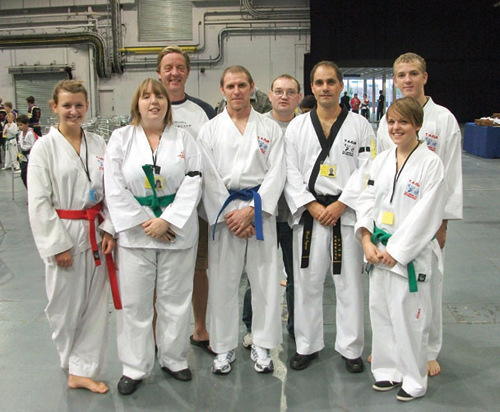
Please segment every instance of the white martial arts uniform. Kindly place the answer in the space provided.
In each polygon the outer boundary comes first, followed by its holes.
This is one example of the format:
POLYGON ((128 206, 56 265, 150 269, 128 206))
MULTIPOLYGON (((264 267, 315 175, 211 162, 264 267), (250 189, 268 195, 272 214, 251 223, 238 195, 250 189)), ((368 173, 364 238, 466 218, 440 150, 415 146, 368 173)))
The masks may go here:
POLYGON ((5 168, 7 169, 12 167, 15 169, 19 169, 19 163, 17 160, 18 149, 17 146, 17 138, 18 128, 16 122, 12 122, 9 127, 9 123, 5 123, 3 133, 6 140, 6 145, 5 168))
POLYGON ((376 381, 402 382, 403 390, 415 397, 423 396, 427 388, 427 347, 432 314, 431 295, 432 277, 440 271, 439 258, 440 253, 438 241, 433 238, 441 223, 446 197, 444 191, 444 170, 440 158, 429 151, 423 142, 411 155, 400 169, 394 189, 396 170, 396 148, 379 154, 373 162, 370 174, 370 183, 358 200, 357 209, 358 220, 355 227, 357 238, 361 239, 361 228, 365 228, 372 234, 375 226, 392 235, 386 247, 377 243, 379 250, 386 250, 398 262, 392 269, 380 263, 375 265, 370 274, 370 312, 372 327, 372 372, 376 381), (414 265, 418 288, 417 292, 410 292, 407 265, 412 260, 414 265), (391 224, 390 213, 393 219, 391 224))
MULTIPOLYGON (((458 220, 463 218, 462 160, 461 134, 459 126, 454 116, 448 109, 433 102, 432 98, 428 97, 427 103, 423 106, 424 112, 424 120, 422 128, 419 132, 420 138, 426 142, 428 148, 439 156, 443 163, 445 171, 445 181, 447 197, 443 219, 452 220, 458 220)), ((443 270, 439 276, 433 276, 431 287, 433 307, 433 318, 429 341, 429 360, 436 360, 442 347, 442 308, 443 270)), ((377 136, 378 154, 395 146, 389 136, 386 115, 380 121, 377 136)), ((444 249, 441 257, 444 266, 444 249)))
MULTIPOLYGON (((69 368, 69 374, 86 377, 94 377, 103 363, 108 339, 108 307, 109 289, 105 262, 96 268, 91 249, 88 220, 59 219, 56 210, 81 210, 90 208, 103 200, 103 167, 105 143, 102 137, 85 131, 79 155, 57 128, 52 127, 48 134, 34 144, 30 154, 28 179, 29 183, 28 197, 30 221, 35 241, 40 254, 45 263, 46 286, 49 302, 45 310, 53 332, 52 337, 59 353, 62 368, 69 368), (54 255, 70 250, 74 265, 65 268, 56 265, 54 255), (88 177, 86 171, 88 164, 88 177)), ((113 235, 115 231, 107 218, 99 228, 113 235)), ((100 244, 100 237, 98 232, 95 236, 100 244)), ((105 208, 103 214, 107 216, 105 208)))
POLYGON ((175 372, 187 368, 188 337, 193 277, 198 231, 196 207, 201 196, 201 157, 194 139, 187 132, 172 126, 166 126, 154 156, 146 136, 141 126, 127 126, 114 131, 109 141, 105 157, 105 177, 106 197, 112 221, 118 234, 118 277, 123 309, 117 313, 117 333, 119 357, 123 364, 123 375, 138 380, 148 377, 153 369, 155 353, 152 324, 153 316, 153 295, 156 286, 157 294, 156 306, 158 315, 156 331, 159 363, 175 372), (174 202, 162 210, 161 218, 170 223, 176 237, 173 242, 164 242, 145 235, 141 224, 156 216, 150 207, 140 205, 135 197, 152 196, 152 190, 146 187, 146 176, 142 168, 145 164, 161 166, 160 174, 155 173, 155 181, 164 179, 163 188, 156 188, 159 197, 176 193, 174 202))
POLYGON ((238 292, 241 273, 245 269, 252 287, 252 301, 253 317, 252 321, 253 341, 258 346, 269 349, 278 346, 282 340, 279 294, 276 226, 275 215, 278 201, 285 179, 285 164, 282 133, 278 125, 270 119, 266 119, 252 109, 243 136, 239 131, 226 110, 204 125, 198 139, 202 152, 205 172, 203 199, 210 227, 209 250, 209 328, 211 346, 216 353, 224 353, 238 346, 238 292), (229 195, 229 190, 249 189, 258 186, 262 202, 262 216, 264 241, 257 240, 255 236, 250 239, 242 239, 232 234, 225 223, 223 216, 232 211, 255 205, 253 201, 235 200, 228 205, 221 215, 213 241, 212 230, 218 213, 229 195))
MULTIPOLYGON (((369 164, 371 159, 370 147, 375 138, 372 128, 366 119, 360 115, 349 112, 323 164, 336 168, 336 177, 318 175, 315 185, 315 190, 318 195, 341 195, 339 200, 348 206, 341 217, 342 261, 340 276, 333 276, 336 288, 337 307, 336 314, 337 333, 335 347, 340 354, 349 359, 355 359, 361 356, 364 344, 362 250, 354 237, 355 209, 357 198, 366 184, 369 164)), ((304 355, 315 353, 324 347, 322 298, 325 277, 332 267, 332 229, 321 225, 314 219, 309 264, 308 268, 301 268, 303 224, 299 223, 306 204, 316 200, 307 185, 314 165, 321 151, 321 147, 311 119, 311 112, 293 119, 286 131, 285 147, 287 167, 287 179, 285 187, 285 195, 293 217, 293 242, 295 297, 295 334, 298 353, 304 355)))

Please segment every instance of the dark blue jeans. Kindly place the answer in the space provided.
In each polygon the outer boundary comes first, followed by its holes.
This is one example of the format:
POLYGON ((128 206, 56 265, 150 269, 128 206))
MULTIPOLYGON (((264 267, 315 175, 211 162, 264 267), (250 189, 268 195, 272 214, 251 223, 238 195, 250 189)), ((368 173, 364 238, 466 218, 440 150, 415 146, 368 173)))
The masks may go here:
MULTIPOLYGON (((287 330, 290 335, 294 336, 294 293, 293 270, 293 231, 286 222, 277 222, 277 237, 279 246, 281 246, 285 271, 287 275, 286 293, 286 297, 288 313, 287 330)), ((251 286, 249 282, 244 296, 242 320, 247 328, 247 332, 251 332, 252 315, 251 296, 251 286)))

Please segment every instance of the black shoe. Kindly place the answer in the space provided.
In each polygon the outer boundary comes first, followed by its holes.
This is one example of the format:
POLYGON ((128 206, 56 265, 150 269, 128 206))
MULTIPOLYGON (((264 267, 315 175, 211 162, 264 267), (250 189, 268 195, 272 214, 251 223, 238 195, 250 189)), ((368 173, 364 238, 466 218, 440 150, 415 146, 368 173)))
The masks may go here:
POLYGON ((163 366, 161 369, 172 376, 176 379, 180 381, 188 381, 192 380, 192 376, 191 372, 188 368, 178 371, 173 371, 168 368, 169 367, 163 366))
POLYGON ((393 389, 396 387, 401 385, 401 382, 385 381, 377 381, 371 386, 377 391, 383 392, 388 391, 393 389))
POLYGON ((142 381, 143 380, 135 380, 124 375, 123 375, 117 385, 118 390, 121 395, 129 395, 135 392, 137 388, 142 381))
POLYGON ((416 398, 412 396, 405 391, 404 391, 402 387, 398 392, 396 397, 397 399, 397 400, 405 402, 411 401, 415 399, 416 398))
POLYGON ((364 366, 363 361, 361 357, 359 357, 355 359, 349 359, 343 356, 342 357, 345 361, 347 371, 351 373, 358 373, 363 372, 364 368, 364 366))
POLYGON ((316 359, 318 356, 318 352, 308 355, 302 355, 296 352, 292 358, 291 357, 290 364, 291 369, 300 370, 307 368, 312 360, 316 359))

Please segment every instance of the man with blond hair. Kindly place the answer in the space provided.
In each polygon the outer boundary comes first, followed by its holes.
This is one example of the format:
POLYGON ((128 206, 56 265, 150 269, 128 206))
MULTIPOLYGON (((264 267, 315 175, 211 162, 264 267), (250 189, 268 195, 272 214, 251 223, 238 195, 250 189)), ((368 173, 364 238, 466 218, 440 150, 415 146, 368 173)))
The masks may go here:
MULTIPOLYGON (((188 95, 185 91, 185 85, 190 75, 190 59, 187 53, 178 46, 167 46, 158 53, 156 71, 159 79, 165 87, 171 103, 174 125, 187 130, 196 140, 203 124, 216 115, 215 111, 212 106, 200 99, 188 95)), ((208 259, 208 227, 204 215, 203 206, 200 202, 198 210, 200 215, 199 220, 199 235, 198 250, 193 283, 193 293, 192 302, 194 318, 194 332, 190 339, 190 343, 211 353, 209 342, 209 336, 206 326, 206 318, 208 294, 208 279, 207 275, 208 259)))
MULTIPOLYGON (((414 53, 404 53, 396 59, 393 66, 394 82, 395 86, 399 88, 404 97, 413 97, 422 105, 424 112, 424 121, 418 137, 427 144, 428 149, 436 153, 441 159, 445 168, 445 179, 447 200, 443 220, 440 228, 435 235, 444 253, 448 221, 462 219, 463 213, 461 134, 459 126, 453 114, 446 108, 435 103, 431 97, 425 95, 425 87, 428 77, 425 59, 414 53)), ((431 377, 440 373, 440 366, 437 359, 442 346, 442 300, 443 272, 438 270, 438 276, 433 276, 431 280, 431 295, 433 310, 432 322, 429 338, 428 361, 428 372, 431 377)), ((393 143, 389 136, 386 115, 380 121, 377 136, 377 143, 378 153, 393 147, 393 143)))

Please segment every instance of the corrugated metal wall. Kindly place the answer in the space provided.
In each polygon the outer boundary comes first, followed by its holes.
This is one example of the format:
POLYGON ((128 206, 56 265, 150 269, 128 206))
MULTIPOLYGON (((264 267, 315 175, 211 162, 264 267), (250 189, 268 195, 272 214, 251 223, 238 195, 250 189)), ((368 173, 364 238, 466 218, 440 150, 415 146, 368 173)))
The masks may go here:
POLYGON ((143 42, 152 41, 177 41, 181 40, 185 41, 192 40, 192 5, 191 1, 179 0, 141 0, 138 4, 138 9, 139 41, 143 42))

